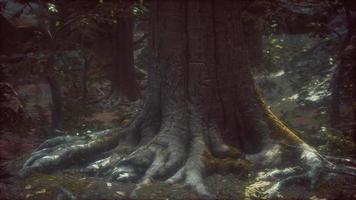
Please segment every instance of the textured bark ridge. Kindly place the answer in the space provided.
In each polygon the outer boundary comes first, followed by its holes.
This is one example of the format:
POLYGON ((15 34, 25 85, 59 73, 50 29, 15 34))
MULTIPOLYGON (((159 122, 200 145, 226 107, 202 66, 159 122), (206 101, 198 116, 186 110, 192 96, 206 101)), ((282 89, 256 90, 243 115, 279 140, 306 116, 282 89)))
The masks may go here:
MULTIPOLYGON (((279 182, 266 193, 273 197, 283 185, 301 178, 313 180, 325 169, 332 170, 336 167, 307 145, 274 116, 258 96, 249 67, 249 56, 244 37, 244 26, 241 19, 242 1, 169 1, 151 1, 152 33, 151 41, 155 63, 149 69, 148 85, 145 96, 145 104, 140 113, 128 127, 96 133, 86 137, 65 136, 48 140, 35 151, 19 173, 24 176, 34 171, 47 171, 63 168, 74 169, 93 174, 108 176, 112 179, 120 181, 139 181, 139 185, 147 183, 154 179, 164 180, 169 183, 182 182, 205 197, 212 196, 205 187, 203 181, 207 171, 206 155, 211 155, 217 158, 230 157, 237 161, 238 154, 236 148, 247 154, 247 158, 256 164, 263 163, 267 160, 276 160, 270 152, 279 150, 279 140, 294 146, 304 160, 304 170, 281 170, 265 178, 282 178, 279 182)), ((345 173, 355 173, 349 168, 337 168, 345 173)))

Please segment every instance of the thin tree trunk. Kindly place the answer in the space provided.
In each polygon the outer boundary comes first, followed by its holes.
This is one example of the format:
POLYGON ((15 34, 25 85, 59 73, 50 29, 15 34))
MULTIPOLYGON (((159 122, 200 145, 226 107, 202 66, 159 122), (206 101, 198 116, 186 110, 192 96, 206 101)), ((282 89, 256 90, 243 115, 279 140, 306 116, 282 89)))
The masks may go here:
POLYGON ((47 78, 50 87, 52 103, 51 114, 51 129, 54 130, 60 128, 62 119, 62 103, 61 88, 59 83, 57 79, 51 75, 50 74, 47 78))
POLYGON ((52 103, 51 114, 51 129, 52 131, 56 129, 60 128, 62 120, 62 106, 63 108, 62 101, 63 103, 62 97, 61 86, 59 81, 56 76, 55 68, 55 58, 54 54, 56 50, 55 47, 56 49, 54 42, 52 38, 49 38, 49 48, 50 54, 47 60, 47 80, 50 87, 52 103))
POLYGON ((82 101, 84 104, 84 106, 87 102, 88 88, 87 84, 88 80, 87 81, 88 77, 88 69, 90 65, 90 58, 85 57, 84 59, 84 63, 82 75, 82 101))
POLYGON ((352 37, 355 36, 355 30, 356 26, 355 24, 356 20, 352 17, 350 8, 343 1, 343 4, 347 21, 347 25, 348 31, 340 47, 339 53, 338 58, 339 56, 340 63, 334 73, 333 78, 331 92, 330 115, 330 121, 332 126, 336 126, 340 121, 340 106, 342 94, 341 93, 343 90, 344 81, 348 73, 346 73, 352 71, 352 65, 349 56, 344 54, 351 54, 348 52, 346 52, 346 48, 352 43, 352 37))
POLYGON ((331 93, 330 112, 330 123, 334 128, 340 121, 340 99, 341 95, 340 91, 342 91, 343 83, 343 78, 345 75, 345 64, 342 60, 340 63, 340 66, 337 68, 336 69, 333 76, 333 80, 331 86, 331 93))
POLYGON ((114 25, 112 33, 113 40, 112 59, 113 57, 111 79, 112 77, 112 87, 115 95, 118 96, 121 94, 127 97, 132 100, 138 99, 139 95, 139 89, 135 74, 134 64, 133 59, 133 20, 131 16, 126 16, 118 18, 117 23, 114 25))

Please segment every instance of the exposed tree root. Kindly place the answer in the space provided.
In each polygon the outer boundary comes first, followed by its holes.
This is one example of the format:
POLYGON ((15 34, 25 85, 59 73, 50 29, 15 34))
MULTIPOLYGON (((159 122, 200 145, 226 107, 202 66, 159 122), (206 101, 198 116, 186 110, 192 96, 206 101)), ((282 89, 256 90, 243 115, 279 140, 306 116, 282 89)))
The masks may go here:
MULTIPOLYGON (((172 125, 164 128, 148 142, 141 144, 132 152, 132 147, 124 146, 125 140, 120 145, 120 141, 137 128, 117 129, 104 131, 92 134, 86 137, 82 136, 63 136, 50 139, 41 144, 25 163, 19 174, 25 176, 35 171, 48 171, 62 168, 77 169, 88 174, 105 176, 110 179, 124 182, 131 181, 138 182, 136 190, 156 179, 172 184, 181 182, 204 198, 214 198, 214 195, 210 194, 204 183, 204 178, 208 173, 220 171, 245 171, 250 162, 238 159, 241 155, 235 148, 225 145, 217 134, 209 134, 196 122, 191 128, 191 133, 172 125)), ((315 186, 322 175, 334 173, 356 176, 356 169, 352 166, 343 165, 353 163, 349 160, 338 160, 342 165, 336 165, 330 162, 309 146, 304 143, 296 143, 296 151, 300 152, 301 167, 297 167, 275 170, 261 177, 262 180, 277 180, 276 184, 265 192, 267 197, 274 198, 282 189, 291 184, 308 182, 311 187, 315 186)), ((281 145, 272 142, 258 154, 245 156, 254 165, 268 166, 279 165, 281 145)), ((136 195, 134 190, 132 195, 136 195)))
POLYGON ((125 134, 127 132, 125 130, 113 129, 95 133, 87 136, 62 136, 53 138, 46 141, 42 144, 33 152, 28 160, 24 163, 23 167, 19 172, 19 176, 23 177, 35 171, 44 171, 53 170, 62 167, 67 167, 74 164, 78 164, 93 158, 89 158, 94 154, 99 154, 106 151, 114 146, 118 143, 120 136, 125 134))
POLYGON ((343 164, 348 164, 348 165, 356 167, 356 160, 355 160, 351 158, 342 158, 331 156, 325 156, 325 158, 333 162, 343 164))
POLYGON ((305 144, 300 145, 301 155, 300 160, 302 161, 301 166, 287 168, 274 170, 266 174, 259 178, 259 180, 265 180, 269 181, 274 180, 278 181, 264 193, 269 198, 274 198, 285 188, 293 184, 308 184, 311 190, 320 182, 321 178, 326 178, 332 174, 341 174, 351 176, 356 176, 356 170, 355 168, 343 165, 336 165, 330 162, 323 157, 319 154, 312 148, 305 144))
MULTIPOLYGON (((308 183, 312 190, 317 185, 321 178, 325 178, 332 174, 341 174, 356 177, 356 169, 354 165, 355 164, 354 160, 332 157, 326 157, 321 155, 313 148, 308 145, 301 139, 279 119, 274 114, 266 105, 260 97, 261 108, 262 107, 269 122, 270 127, 273 131, 272 135, 271 135, 275 142, 270 142, 270 145, 267 145, 259 154, 247 156, 247 159, 257 164, 262 164, 263 166, 267 166, 271 164, 271 160, 275 162, 279 160, 278 157, 280 155, 276 146, 285 145, 294 148, 296 152, 299 152, 300 158, 295 160, 300 161, 299 166, 282 169, 273 171, 264 175, 260 180, 278 180, 271 188, 264 192, 268 198, 275 198, 280 191, 287 186, 297 183, 308 183), (278 141, 280 144, 273 144, 278 141)), ((279 163, 272 163, 276 167, 279 163)))
MULTIPOLYGON (((195 125, 189 132, 176 126, 172 125, 164 128, 148 142, 138 145, 133 152, 132 148, 124 146, 127 141, 124 136, 134 129, 114 130, 109 130, 93 134, 86 137, 80 136, 63 136, 50 139, 41 144, 25 163, 19 173, 20 176, 26 176, 33 172, 38 171, 44 172, 59 169, 73 170, 83 172, 92 175, 98 175, 105 176, 112 180, 120 181, 124 182, 131 181, 138 183, 137 189, 150 182, 155 179, 164 180, 169 184, 181 182, 204 198, 213 198, 214 196, 209 193, 204 183, 204 178, 208 172, 218 168, 220 161, 224 161, 225 165, 219 168, 226 168, 226 170, 241 169, 248 165, 247 163, 236 159, 240 154, 236 149, 229 147, 222 142, 218 135, 209 136, 202 131, 202 126, 195 125), (214 157, 213 154, 222 157, 227 156, 234 157, 234 160, 214 157)), ((135 189, 131 195, 135 195, 135 189)))
MULTIPOLYGON (((112 178, 121 181, 139 181, 137 188, 133 191, 132 195, 135 195, 135 191, 155 179, 166 180, 165 182, 171 184, 182 183, 187 187, 198 193, 202 198, 215 198, 212 194, 209 193, 204 183, 204 178, 207 173, 207 166, 217 165, 215 160, 213 160, 210 151, 205 138, 202 132, 196 132, 191 136, 194 138, 183 137, 180 135, 175 135, 176 131, 172 130, 172 128, 168 128, 161 131, 152 141, 145 145, 140 147, 136 150, 121 160, 118 161, 115 168, 110 171, 112 178), (209 153, 209 157, 205 156, 209 153)), ((242 164, 238 165, 231 161, 230 165, 241 167, 242 164)), ((230 155, 237 155, 235 150, 234 152, 230 152, 230 155)))

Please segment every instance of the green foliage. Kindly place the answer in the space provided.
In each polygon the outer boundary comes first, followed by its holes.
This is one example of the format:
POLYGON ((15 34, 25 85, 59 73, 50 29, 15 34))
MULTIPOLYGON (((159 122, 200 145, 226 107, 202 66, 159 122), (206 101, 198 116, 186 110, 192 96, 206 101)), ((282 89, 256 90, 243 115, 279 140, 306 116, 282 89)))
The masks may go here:
POLYGON ((264 35, 263 42, 265 59, 265 63, 263 65, 267 71, 273 72, 283 69, 285 65, 293 61, 295 58, 303 53, 308 51, 315 45, 316 41, 310 38, 306 35, 300 37, 296 37, 284 35, 268 34, 264 35))

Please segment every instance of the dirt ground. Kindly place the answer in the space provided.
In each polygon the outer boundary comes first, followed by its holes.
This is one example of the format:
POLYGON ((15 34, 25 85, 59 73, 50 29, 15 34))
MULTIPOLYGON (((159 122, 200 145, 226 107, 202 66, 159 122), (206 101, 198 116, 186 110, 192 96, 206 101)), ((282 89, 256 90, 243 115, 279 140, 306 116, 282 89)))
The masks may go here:
MULTIPOLYGON (((168 185, 162 182, 155 182, 137 189, 134 183, 126 182, 128 183, 117 182, 103 178, 97 177, 89 177, 82 174, 61 171, 48 174, 36 173, 24 179, 12 178, 4 182, 0 183, 0 200, 19 200, 23 199, 34 200, 103 200, 136 199, 134 200, 149 199, 156 200, 201 199, 195 193, 179 184, 168 185)), ((213 174, 208 176, 205 181, 210 192, 216 196, 216 199, 257 200, 266 198, 263 192, 271 186, 273 182, 259 180, 258 177, 271 169, 261 172, 251 171, 246 174, 213 174)), ((302 184, 294 185, 285 189, 276 199, 302 199, 315 200, 338 199, 356 199, 355 183, 355 179, 343 177, 341 181, 339 176, 338 179, 327 183, 321 182, 318 187, 311 191, 302 184)))

